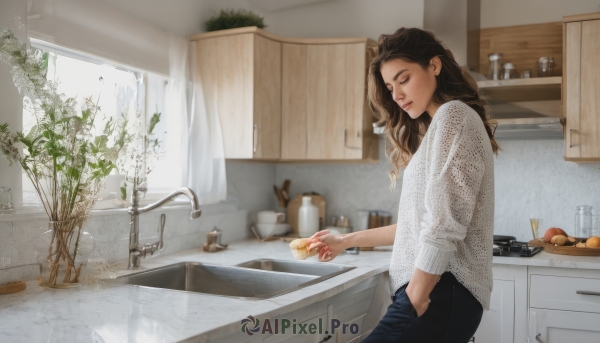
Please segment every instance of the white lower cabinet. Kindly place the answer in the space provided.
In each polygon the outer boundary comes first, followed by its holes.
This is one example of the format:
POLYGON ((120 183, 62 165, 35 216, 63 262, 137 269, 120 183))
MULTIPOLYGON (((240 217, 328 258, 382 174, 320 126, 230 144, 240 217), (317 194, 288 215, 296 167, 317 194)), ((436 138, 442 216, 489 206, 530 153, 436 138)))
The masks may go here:
POLYGON ((532 308, 529 315, 529 342, 534 343, 596 343, 600 342, 600 314, 596 313, 591 313, 567 311, 540 309, 532 308))
POLYGON ((530 343, 600 343, 600 271, 596 270, 556 268, 529 267, 530 291, 529 328, 528 337, 530 343))
POLYGON ((515 309, 515 281, 494 280, 489 311, 484 311, 481 322, 472 342, 478 343, 482 342, 489 343, 513 343, 514 339, 515 309))

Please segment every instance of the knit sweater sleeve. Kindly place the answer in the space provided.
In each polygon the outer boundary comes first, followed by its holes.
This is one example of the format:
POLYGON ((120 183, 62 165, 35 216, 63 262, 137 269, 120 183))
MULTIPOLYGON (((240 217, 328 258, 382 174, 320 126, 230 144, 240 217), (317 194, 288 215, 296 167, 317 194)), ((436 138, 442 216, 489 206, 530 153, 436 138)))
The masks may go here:
POLYGON ((445 270, 456 249, 456 243, 465 239, 468 227, 472 219, 485 169, 484 156, 484 138, 478 125, 482 125, 475 116, 468 112, 466 104, 451 102, 435 114, 440 117, 433 121, 430 128, 434 130, 427 140, 426 163, 425 213, 421 221, 422 228, 419 239, 415 267, 430 274, 441 275, 445 270))

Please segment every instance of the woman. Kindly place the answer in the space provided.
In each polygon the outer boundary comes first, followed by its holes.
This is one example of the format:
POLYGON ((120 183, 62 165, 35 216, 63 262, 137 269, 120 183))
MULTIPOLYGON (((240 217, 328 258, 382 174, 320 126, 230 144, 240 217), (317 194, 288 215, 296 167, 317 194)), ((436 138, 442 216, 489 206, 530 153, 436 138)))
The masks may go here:
POLYGON ((399 175, 399 168, 405 168, 397 224, 343 235, 334 235, 322 230, 312 237, 310 249, 319 249, 319 261, 331 261, 347 247, 394 245, 389 274, 393 301, 384 316, 364 342, 467 342, 477 330, 484 309, 488 310, 492 286, 491 270, 494 204, 494 178, 493 155, 499 150, 474 79, 456 63, 452 55, 432 33, 414 28, 401 28, 393 34, 380 36, 377 56, 372 60, 369 70, 369 100, 379 122, 385 124, 388 139, 393 144, 387 155, 393 167, 390 176, 393 186, 399 175))

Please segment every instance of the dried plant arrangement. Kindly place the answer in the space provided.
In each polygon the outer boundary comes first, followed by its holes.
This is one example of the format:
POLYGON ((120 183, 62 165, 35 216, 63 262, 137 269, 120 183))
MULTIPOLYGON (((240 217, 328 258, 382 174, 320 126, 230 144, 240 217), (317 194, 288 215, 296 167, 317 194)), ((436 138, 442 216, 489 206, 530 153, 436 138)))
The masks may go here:
POLYGON ((16 132, 11 130, 7 124, 0 125, 0 151, 10 162, 19 164, 33 185, 41 200, 49 221, 49 230, 45 241, 48 245, 38 259, 44 280, 50 286, 79 283, 82 269, 87 262, 86 254, 90 254, 90 238, 81 231, 107 175, 113 170, 118 153, 115 146, 108 147, 109 138, 115 131, 116 123, 111 120, 105 126, 102 134, 94 135, 94 123, 100 108, 91 96, 79 105, 74 98, 68 98, 57 90, 58 83, 46 79, 48 55, 40 50, 27 48, 25 44, 21 43, 10 30, 5 29, 0 32, 0 59, 11 66, 14 84, 24 96, 24 108, 34 114, 36 124, 27 132, 16 132))

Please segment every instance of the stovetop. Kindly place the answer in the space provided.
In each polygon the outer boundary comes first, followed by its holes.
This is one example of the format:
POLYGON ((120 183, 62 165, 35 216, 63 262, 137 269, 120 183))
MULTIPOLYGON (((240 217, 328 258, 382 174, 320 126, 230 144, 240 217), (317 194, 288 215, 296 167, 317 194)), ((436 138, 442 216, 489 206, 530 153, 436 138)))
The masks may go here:
POLYGON ((505 236, 495 236, 494 241, 493 256, 518 257, 529 257, 533 256, 542 250, 542 248, 533 247, 529 247, 527 242, 523 242, 517 241, 515 237, 505 236), (502 237, 502 239, 497 239, 497 237, 502 237))

